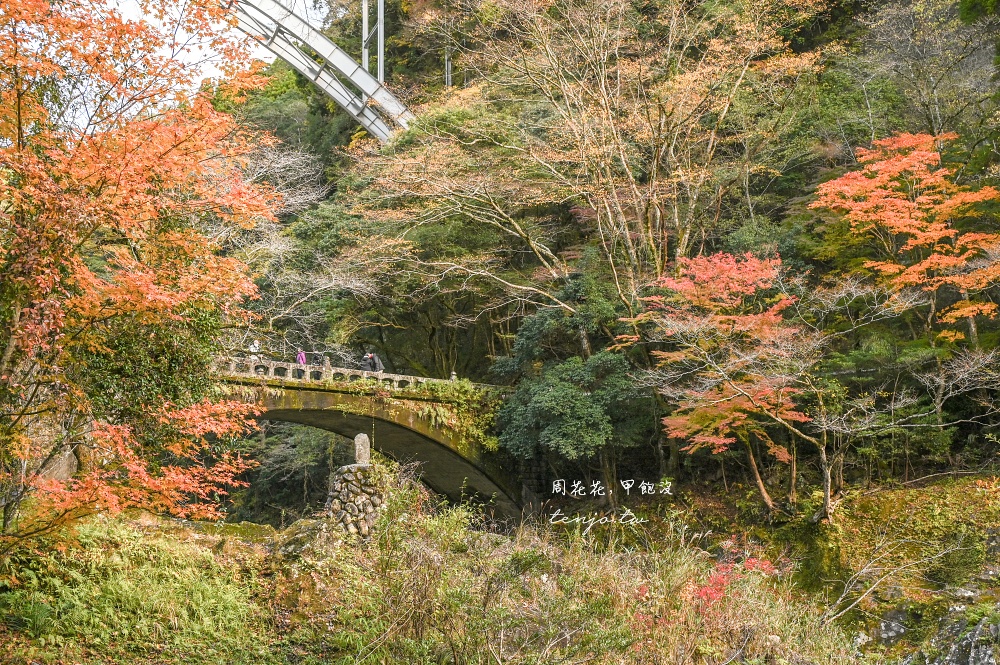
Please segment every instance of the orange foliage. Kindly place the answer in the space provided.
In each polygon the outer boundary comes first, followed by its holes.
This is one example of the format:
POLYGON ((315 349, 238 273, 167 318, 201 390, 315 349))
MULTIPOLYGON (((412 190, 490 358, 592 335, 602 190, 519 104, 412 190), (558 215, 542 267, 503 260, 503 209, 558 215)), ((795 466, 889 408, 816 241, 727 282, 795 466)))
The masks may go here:
POLYGON ((655 353, 660 371, 666 373, 661 390, 678 408, 662 421, 669 436, 688 440, 688 451, 708 446, 716 453, 726 450, 739 436, 756 435, 779 461, 791 460, 787 450, 772 441, 759 419, 788 423, 808 420, 794 405, 796 373, 788 370, 808 354, 808 335, 785 319, 784 312, 795 300, 783 295, 766 293, 776 287, 781 268, 780 260, 717 254, 678 261, 678 277, 664 277, 656 283, 668 294, 646 298, 646 312, 636 320, 654 324, 655 335, 671 349, 655 353))
POLYGON ((90 435, 90 444, 99 457, 91 467, 66 480, 38 477, 34 486, 39 490, 36 511, 49 516, 77 515, 94 510, 117 512, 129 506, 186 517, 204 519, 221 517, 215 498, 226 493, 225 486, 240 486, 238 476, 251 465, 244 459, 228 451, 222 451, 208 464, 204 464, 204 455, 211 452, 208 440, 202 435, 191 436, 196 431, 218 435, 244 433, 250 428, 246 418, 257 410, 253 405, 235 402, 204 403, 168 412, 167 419, 187 425, 178 429, 176 438, 162 444, 172 454, 177 463, 157 466, 147 457, 128 426, 95 422, 90 435))
MULTIPOLYGON (((142 8, 162 25, 124 19, 113 0, 0 0, 0 493, 8 507, 33 494, 39 511, 55 521, 93 509, 114 510, 133 505, 197 518, 217 514, 210 501, 246 467, 246 462, 209 444, 211 436, 230 436, 245 431, 254 407, 225 401, 145 405, 173 433, 153 451, 138 442, 129 423, 90 422, 54 441, 27 434, 25 429, 37 416, 87 421, 86 392, 72 384, 63 370, 78 362, 77 350, 101 348, 100 325, 116 318, 140 325, 182 320, 194 311, 241 317, 240 302, 256 292, 243 263, 219 256, 206 231, 212 225, 250 225, 271 216, 276 194, 244 179, 241 169, 254 139, 192 88, 198 70, 169 55, 182 52, 189 44, 176 41, 181 34, 231 56, 246 50, 218 29, 231 19, 218 1, 143 0, 142 8), (90 464, 68 482, 47 477, 41 460, 73 447, 90 449, 90 464)), ((230 88, 261 83, 256 76, 241 76, 230 88)), ((232 56, 223 67, 235 73, 232 56)))
POLYGON ((1000 234, 960 230, 959 225, 976 216, 977 204, 1000 200, 1000 192, 990 186, 973 191, 954 182, 954 170, 943 166, 938 146, 958 137, 951 133, 936 137, 925 134, 901 134, 875 142, 872 150, 858 149, 857 156, 863 167, 820 186, 818 199, 810 207, 831 209, 844 215, 854 232, 873 239, 880 258, 869 261, 866 265, 898 288, 915 287, 931 293, 938 322, 947 324, 981 315, 995 317, 997 310, 995 303, 972 301, 973 296, 1000 279, 1000 261, 995 260, 1000 247, 1000 234), (946 288, 953 293, 953 304, 939 308, 938 299, 946 288))

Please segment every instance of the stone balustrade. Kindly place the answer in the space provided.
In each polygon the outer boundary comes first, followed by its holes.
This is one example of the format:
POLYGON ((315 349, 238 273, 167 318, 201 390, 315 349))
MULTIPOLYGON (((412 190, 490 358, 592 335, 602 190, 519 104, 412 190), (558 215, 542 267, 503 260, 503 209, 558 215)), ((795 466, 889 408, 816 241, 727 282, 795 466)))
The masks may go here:
POLYGON ((279 361, 261 358, 253 359, 246 357, 229 357, 217 359, 214 364, 214 374, 228 377, 273 379, 298 383, 354 382, 364 380, 375 380, 391 388, 398 389, 413 387, 423 383, 438 382, 442 380, 380 372, 375 372, 333 367, 327 361, 322 365, 301 365, 297 363, 279 361))

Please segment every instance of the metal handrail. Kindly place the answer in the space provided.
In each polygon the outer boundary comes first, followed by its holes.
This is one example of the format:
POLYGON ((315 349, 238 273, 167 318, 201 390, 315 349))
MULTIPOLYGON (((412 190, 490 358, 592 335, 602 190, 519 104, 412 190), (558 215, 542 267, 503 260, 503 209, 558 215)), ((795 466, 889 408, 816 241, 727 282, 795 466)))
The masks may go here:
POLYGON ((252 37, 309 79, 384 144, 398 128, 406 129, 414 116, 399 99, 341 48, 278 0, 222 0, 225 8, 235 7, 238 28, 252 37))

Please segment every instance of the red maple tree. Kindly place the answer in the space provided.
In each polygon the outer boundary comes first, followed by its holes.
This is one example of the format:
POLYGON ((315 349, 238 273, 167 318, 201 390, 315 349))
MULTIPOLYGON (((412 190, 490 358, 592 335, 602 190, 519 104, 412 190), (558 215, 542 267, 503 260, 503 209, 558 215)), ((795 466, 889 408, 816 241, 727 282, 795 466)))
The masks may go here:
POLYGON ((795 301, 776 288, 782 272, 781 260, 719 254, 679 260, 676 277, 663 277, 654 285, 665 293, 644 299, 647 310, 634 320, 648 329, 651 341, 662 343, 668 349, 654 352, 658 362, 656 373, 658 389, 677 409, 662 421, 669 436, 686 440, 688 451, 706 447, 719 454, 738 441, 745 449, 758 490, 769 509, 776 509, 759 471, 752 443, 758 441, 780 462, 790 461, 789 452, 769 435, 769 424, 792 428, 809 418, 794 404, 802 372, 814 362, 818 342, 812 334, 788 320, 785 312, 795 301))
MULTIPOLYGON (((667 435, 687 442, 686 451, 708 448, 718 454, 739 442, 746 454, 752 477, 768 510, 777 510, 759 469, 757 444, 780 463, 792 463, 793 479, 795 458, 782 442, 801 439, 816 446, 823 478, 824 504, 819 516, 831 516, 834 505, 831 471, 836 461, 828 457, 828 438, 822 426, 828 415, 828 391, 836 392, 835 382, 823 381, 816 369, 832 337, 899 314, 892 290, 847 278, 830 284, 814 284, 788 273, 778 258, 740 257, 723 253, 680 260, 674 277, 663 277, 654 284, 662 293, 644 299, 645 311, 633 320, 646 340, 660 347, 653 352, 658 363, 650 378, 674 410, 663 421, 667 435), (817 321, 832 316, 841 318, 837 332, 826 331, 817 321)), ((639 337, 623 338, 623 343, 637 343, 639 337)))
MULTIPOLYGON (((137 422, 111 422, 96 415, 86 387, 77 380, 84 358, 111 353, 110 321, 121 329, 150 330, 208 316, 224 319, 241 316, 239 303, 255 291, 244 264, 219 255, 207 229, 227 225, 248 225, 271 216, 274 193, 243 179, 241 165, 254 139, 192 89, 197 70, 175 57, 196 38, 227 54, 239 46, 217 28, 226 25, 221 3, 150 0, 140 5, 160 23, 125 19, 111 0, 0 0, 0 505, 4 506, 0 545, 86 512, 135 506, 187 516, 207 517, 218 514, 212 498, 234 482, 247 463, 217 444, 218 440, 247 430, 254 405, 203 395, 138 405, 146 422, 159 424, 156 437, 145 436, 137 422), (74 454, 80 467, 70 479, 53 472, 54 461, 74 454), (31 519, 18 512, 31 498, 31 519)), ((253 84, 252 78, 236 76, 237 84, 253 84)))

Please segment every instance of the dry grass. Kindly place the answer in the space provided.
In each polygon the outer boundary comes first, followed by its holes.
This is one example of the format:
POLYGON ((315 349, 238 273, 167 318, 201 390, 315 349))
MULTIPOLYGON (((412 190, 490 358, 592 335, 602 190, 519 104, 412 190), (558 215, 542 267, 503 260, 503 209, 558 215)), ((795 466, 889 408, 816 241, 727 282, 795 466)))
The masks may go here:
POLYGON ((454 665, 584 663, 720 665, 724 663, 854 663, 849 643, 838 630, 818 626, 819 608, 795 594, 784 578, 758 559, 730 555, 721 561, 671 536, 656 537, 619 525, 582 536, 541 523, 523 524, 511 533, 499 532, 469 508, 440 506, 406 473, 385 471, 381 480, 388 498, 373 538, 365 542, 335 535, 320 522, 302 524, 271 539, 269 554, 249 536, 216 534, 212 528, 193 529, 168 522, 98 521, 85 528, 65 552, 51 551, 23 555, 36 570, 50 566, 43 583, 0 589, 9 616, 22 617, 0 635, 8 657, 30 658, 39 662, 268 663, 449 663, 454 665), (30 626, 31 602, 50 605, 51 613, 30 626), (87 599, 70 608, 66 598, 87 599))

